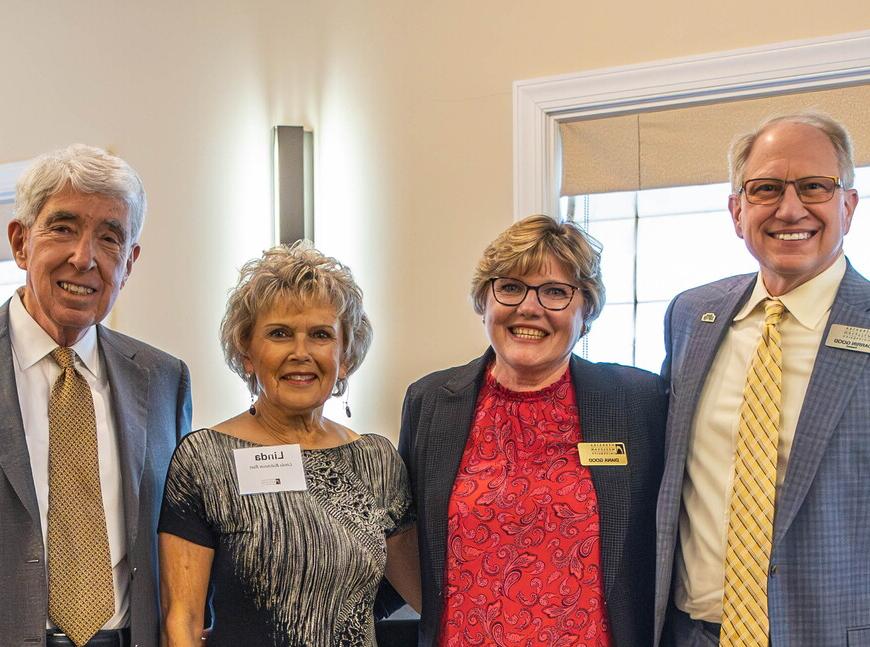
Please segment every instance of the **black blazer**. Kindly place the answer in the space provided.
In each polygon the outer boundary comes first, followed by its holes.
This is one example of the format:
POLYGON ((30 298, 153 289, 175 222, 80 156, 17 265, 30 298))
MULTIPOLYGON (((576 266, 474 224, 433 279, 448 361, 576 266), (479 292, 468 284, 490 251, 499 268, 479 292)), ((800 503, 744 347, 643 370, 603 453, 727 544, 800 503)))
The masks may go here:
MULTIPOLYGON (((628 467, 591 467, 592 477, 598 497, 601 527, 601 551, 605 600, 616 647, 643 647, 652 644, 656 498, 662 471, 664 431, 667 405, 664 387, 659 376, 638 369, 611 364, 594 364, 572 355, 570 365, 584 441, 625 442, 628 456, 628 467)), ((483 356, 466 365, 430 374, 408 387, 403 407, 399 451, 408 467, 417 513, 423 592, 423 608, 419 632, 420 646, 435 645, 442 617, 448 505, 455 477, 462 457, 487 366, 493 361, 494 353, 490 348, 483 356)))

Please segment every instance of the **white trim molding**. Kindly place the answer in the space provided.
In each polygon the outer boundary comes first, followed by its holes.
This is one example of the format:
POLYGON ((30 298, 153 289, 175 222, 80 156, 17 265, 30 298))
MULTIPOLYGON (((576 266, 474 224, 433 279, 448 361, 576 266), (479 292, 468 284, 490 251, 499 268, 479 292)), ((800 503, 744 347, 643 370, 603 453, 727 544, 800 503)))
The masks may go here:
POLYGON ((773 45, 618 67, 575 74, 517 81, 513 85, 514 218, 518 219, 533 213, 557 214, 561 170, 559 166, 559 122, 578 118, 618 114, 665 107, 682 107, 743 97, 752 98, 802 90, 830 88, 870 82, 870 30, 829 37, 780 43, 773 45))

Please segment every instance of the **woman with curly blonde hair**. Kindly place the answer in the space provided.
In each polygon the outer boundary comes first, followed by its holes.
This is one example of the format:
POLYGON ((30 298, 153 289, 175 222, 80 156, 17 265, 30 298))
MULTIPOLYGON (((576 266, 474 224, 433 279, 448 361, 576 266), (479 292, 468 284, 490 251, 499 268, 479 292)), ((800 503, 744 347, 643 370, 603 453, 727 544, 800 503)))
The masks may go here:
POLYGON ((214 624, 208 640, 210 647, 226 645, 324 646, 340 645, 374 647, 373 601, 383 574, 414 606, 421 606, 413 514, 405 467, 389 440, 376 434, 361 435, 322 415, 327 398, 344 393, 349 376, 359 367, 371 342, 372 328, 362 306, 362 293, 346 267, 302 241, 290 247, 276 247, 242 267, 239 283, 231 294, 221 329, 221 340, 228 365, 244 380, 253 397, 250 409, 211 428, 192 433, 179 444, 170 466, 160 522, 161 588, 166 644, 189 646, 199 644, 208 584, 213 583, 214 624), (251 466, 244 460, 267 460, 294 455, 301 456, 302 485, 284 487, 271 471, 252 488, 241 485, 251 466))

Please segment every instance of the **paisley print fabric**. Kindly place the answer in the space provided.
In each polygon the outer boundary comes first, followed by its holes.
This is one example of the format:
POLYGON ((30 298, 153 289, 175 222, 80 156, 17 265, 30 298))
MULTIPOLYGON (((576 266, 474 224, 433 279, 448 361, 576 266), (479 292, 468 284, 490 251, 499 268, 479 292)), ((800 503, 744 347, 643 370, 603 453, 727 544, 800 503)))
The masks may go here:
POLYGON ((506 647, 610 647, 611 641, 603 598, 597 500, 589 469, 580 465, 576 444, 581 440, 578 411, 569 371, 553 385, 537 392, 512 392, 499 385, 489 374, 479 396, 475 416, 449 502, 445 602, 440 644, 447 647, 493 646, 506 647))

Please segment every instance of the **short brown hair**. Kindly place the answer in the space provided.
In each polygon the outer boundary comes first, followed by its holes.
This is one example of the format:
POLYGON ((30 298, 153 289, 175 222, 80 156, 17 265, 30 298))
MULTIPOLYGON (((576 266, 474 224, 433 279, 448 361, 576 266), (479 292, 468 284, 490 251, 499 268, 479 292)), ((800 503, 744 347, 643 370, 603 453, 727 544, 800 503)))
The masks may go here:
POLYGON ((471 295, 475 312, 482 315, 485 309, 490 281, 498 276, 521 275, 540 270, 550 255, 566 267, 572 276, 572 280, 580 289, 583 299, 583 315, 587 331, 589 323, 599 316, 605 301, 605 290, 601 275, 600 264, 601 245, 573 221, 558 221, 546 215, 533 215, 514 223, 499 235, 485 250, 475 270, 471 286, 471 295))

